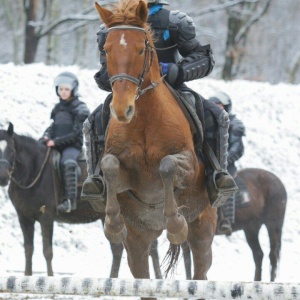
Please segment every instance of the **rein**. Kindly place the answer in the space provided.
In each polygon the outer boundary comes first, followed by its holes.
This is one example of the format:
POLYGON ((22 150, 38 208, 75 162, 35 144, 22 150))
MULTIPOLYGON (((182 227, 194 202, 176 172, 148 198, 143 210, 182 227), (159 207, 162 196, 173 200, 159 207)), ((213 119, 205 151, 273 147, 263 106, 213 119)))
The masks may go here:
POLYGON ((123 81, 121 80, 126 80, 130 81, 134 83, 138 86, 137 93, 135 100, 136 100, 148 90, 150 89, 154 89, 158 84, 159 83, 152 83, 147 87, 143 89, 142 90, 142 85, 144 81, 144 78, 146 74, 150 69, 152 65, 153 61, 153 52, 155 48, 151 46, 147 38, 147 34, 145 29, 140 27, 125 25, 121 25, 119 26, 115 26, 108 29, 108 33, 112 31, 119 30, 136 30, 145 33, 146 38, 145 41, 145 45, 146 47, 145 52, 146 52, 142 71, 141 75, 137 78, 134 77, 125 73, 121 73, 114 75, 110 77, 110 82, 111 86, 112 86, 114 82, 118 80, 123 81), (150 64, 148 70, 147 67, 147 63, 150 58, 150 64))
POLYGON ((39 172, 36 177, 32 182, 32 183, 27 186, 24 186, 17 182, 15 178, 12 176, 13 170, 12 170, 10 174, 10 178, 19 188, 24 189, 29 189, 33 187, 36 184, 40 177, 48 160, 50 153, 51 149, 52 148, 48 147, 46 155, 42 165, 39 171, 39 172))

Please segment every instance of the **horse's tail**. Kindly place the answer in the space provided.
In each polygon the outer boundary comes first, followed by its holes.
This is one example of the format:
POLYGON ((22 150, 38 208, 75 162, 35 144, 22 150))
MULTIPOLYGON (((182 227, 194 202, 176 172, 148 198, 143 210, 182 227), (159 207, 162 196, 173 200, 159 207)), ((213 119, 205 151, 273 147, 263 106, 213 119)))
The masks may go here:
POLYGON ((178 260, 180 252, 180 245, 175 245, 170 243, 169 249, 168 250, 162 262, 162 267, 166 266, 166 268, 164 272, 164 278, 167 278, 168 275, 171 271, 171 276, 172 274, 173 276, 178 263, 178 260))

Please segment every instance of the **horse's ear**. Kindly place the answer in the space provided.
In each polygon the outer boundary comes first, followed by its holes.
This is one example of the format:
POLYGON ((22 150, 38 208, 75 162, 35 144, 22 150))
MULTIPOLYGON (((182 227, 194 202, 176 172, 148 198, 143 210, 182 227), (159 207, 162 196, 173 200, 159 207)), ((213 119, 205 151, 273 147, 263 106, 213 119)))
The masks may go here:
POLYGON ((105 24, 107 24, 108 23, 110 19, 113 14, 110 10, 106 9, 98 4, 99 3, 95 2, 95 7, 100 17, 105 24))
POLYGON ((9 124, 7 131, 8 135, 11 136, 13 135, 14 129, 13 125, 10 121, 9 124))
POLYGON ((145 2, 141 0, 140 0, 138 5, 136 9, 136 15, 142 20, 140 21, 146 22, 148 17, 148 9, 145 2))

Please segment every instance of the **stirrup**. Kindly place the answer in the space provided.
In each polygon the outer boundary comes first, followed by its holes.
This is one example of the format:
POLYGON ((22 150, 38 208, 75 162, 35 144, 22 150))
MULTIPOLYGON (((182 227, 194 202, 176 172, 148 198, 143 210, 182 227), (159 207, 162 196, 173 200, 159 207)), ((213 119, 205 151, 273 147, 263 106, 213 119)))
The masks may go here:
POLYGON ((234 180, 228 172, 224 171, 220 172, 221 171, 213 171, 215 172, 211 175, 207 176, 206 180, 207 190, 208 193, 211 206, 216 208, 222 206, 227 200, 227 199, 233 195, 238 191, 238 188, 234 180), (221 176, 219 175, 222 174, 230 176, 232 180, 232 184, 231 186, 222 188, 217 186, 217 176, 221 176))
POLYGON ((102 176, 98 175, 91 175, 93 176, 88 176, 88 177, 84 182, 82 188, 80 200, 86 201, 90 201, 89 202, 94 210, 100 212, 104 212, 105 210, 106 198, 105 188, 105 184, 103 179, 102 176))

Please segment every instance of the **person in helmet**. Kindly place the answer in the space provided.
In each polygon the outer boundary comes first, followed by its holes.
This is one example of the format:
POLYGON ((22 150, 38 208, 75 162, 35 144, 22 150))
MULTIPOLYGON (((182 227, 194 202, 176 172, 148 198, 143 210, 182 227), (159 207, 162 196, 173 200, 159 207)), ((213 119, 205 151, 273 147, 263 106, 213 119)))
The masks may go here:
POLYGON ((58 150, 61 154, 60 166, 62 171, 65 190, 64 197, 62 203, 58 205, 58 211, 62 213, 68 213, 72 210, 76 210, 77 206, 76 198, 77 196, 77 159, 81 151, 83 144, 83 123, 89 114, 89 110, 85 103, 78 99, 78 89, 79 83, 77 78, 72 72, 62 72, 55 78, 54 83, 56 93, 59 98, 59 103, 56 104, 51 113, 52 124, 47 128, 40 140, 49 147, 52 147, 58 150))
MULTIPOLYGON (((225 92, 219 92, 208 99, 226 111, 229 115, 230 123, 229 127, 228 152, 228 156, 227 160, 228 164, 227 169, 230 174, 234 177, 236 176, 237 168, 235 164, 236 161, 241 158, 244 153, 244 147, 242 137, 245 136, 245 129, 244 125, 232 112, 232 100, 225 92)), ((217 229, 220 233, 224 233, 229 236, 232 232, 232 224, 235 220, 235 204, 234 197, 229 197, 228 199, 222 207, 220 207, 220 211, 219 215, 221 216, 217 229)))
MULTIPOLYGON (((226 172, 226 160, 229 119, 227 113, 212 103, 206 100, 186 86, 184 82, 190 81, 208 76, 214 68, 214 60, 210 45, 202 46, 196 38, 195 26, 192 18, 183 12, 170 10, 163 7, 170 4, 163 0, 148 0, 148 21, 154 34, 154 41, 162 74, 170 85, 196 109, 200 101, 204 105, 205 131, 208 137, 208 143, 213 151, 206 153, 205 162, 207 184, 211 205, 216 207, 222 205, 226 200, 237 188, 233 178, 226 172), (218 157, 219 165, 218 170, 214 170, 215 166, 210 158, 211 154, 218 157)), ((90 201, 91 204, 100 200, 105 202, 105 189, 99 166, 104 150, 105 142, 105 131, 110 115, 109 106, 113 94, 109 94, 103 105, 101 103, 84 123, 84 130, 86 145, 86 153, 89 175, 83 185, 81 199, 90 201)), ((106 91, 112 91, 106 66, 106 54, 103 49, 108 31, 103 23, 97 33, 98 48, 100 52, 101 70, 95 74, 94 78, 99 88, 106 91)))

